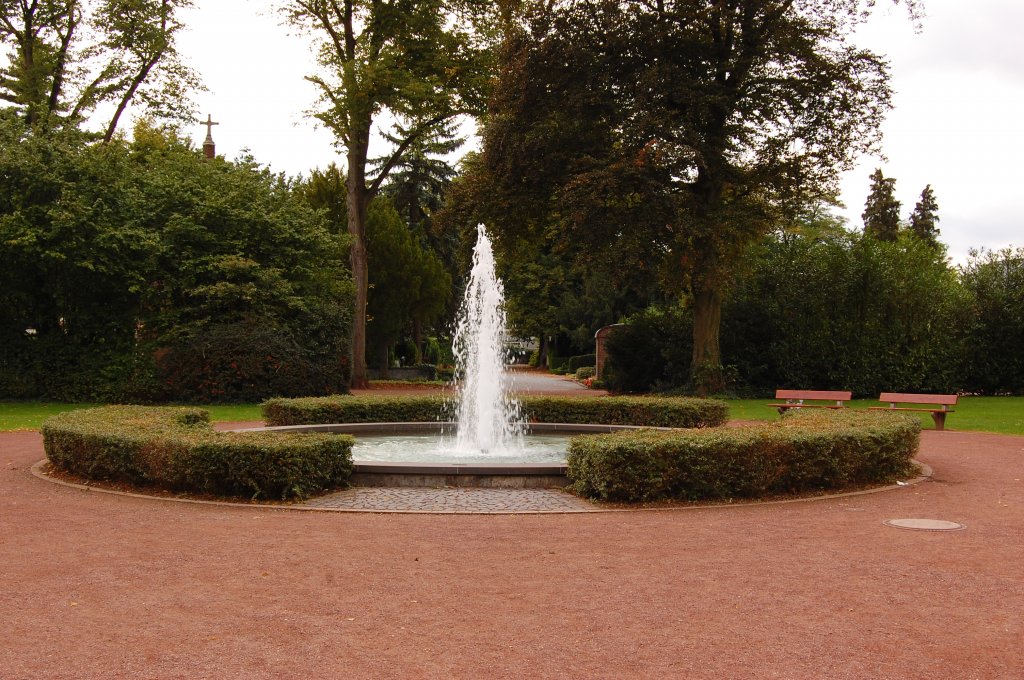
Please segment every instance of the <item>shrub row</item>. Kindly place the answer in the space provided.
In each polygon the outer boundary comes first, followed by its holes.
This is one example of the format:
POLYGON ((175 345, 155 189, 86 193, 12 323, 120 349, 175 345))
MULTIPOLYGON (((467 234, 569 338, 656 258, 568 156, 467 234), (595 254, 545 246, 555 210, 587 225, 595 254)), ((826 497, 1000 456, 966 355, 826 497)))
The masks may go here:
POLYGON ((587 497, 608 501, 639 502, 667 499, 692 500, 747 498, 884 483, 910 475, 914 469, 912 459, 918 448, 920 425, 916 418, 898 414, 847 411, 836 413, 794 413, 777 422, 754 427, 677 431, 644 430, 573 438, 568 452, 568 474, 576 491, 587 497))
MULTIPOLYGON (((728 408, 726 402, 709 399, 642 397, 606 397, 595 399, 531 396, 520 399, 528 419, 535 422, 564 423, 592 423, 691 428, 721 425, 728 420, 728 408)), ((337 395, 339 396, 290 399, 281 398, 269 400, 263 404, 263 416, 268 425, 287 425, 372 422, 431 422, 448 419, 450 403, 437 395, 388 397, 337 395)))
POLYGON ((580 368, 589 366, 592 367, 596 365, 596 354, 584 354, 570 357, 566 365, 568 372, 575 373, 580 368))
POLYGON ((212 430, 206 410, 191 408, 123 406, 108 406, 67 412, 47 419, 42 426, 45 450, 50 461, 57 468, 92 479, 120 481, 175 490, 222 495, 288 499, 299 498, 344 484, 352 472, 351 437, 346 435, 265 433, 247 432, 229 433, 212 430))
POLYGON ((575 380, 583 380, 594 377, 596 373, 596 367, 592 366, 585 366, 581 367, 575 371, 575 380))

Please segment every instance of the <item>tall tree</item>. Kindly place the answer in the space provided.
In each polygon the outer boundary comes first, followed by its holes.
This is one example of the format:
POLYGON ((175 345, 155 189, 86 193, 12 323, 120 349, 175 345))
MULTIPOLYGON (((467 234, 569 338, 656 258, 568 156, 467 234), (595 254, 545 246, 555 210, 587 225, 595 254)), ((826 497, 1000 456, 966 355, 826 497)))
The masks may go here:
POLYGON ((713 392, 724 388, 719 337, 723 293, 747 245, 807 204, 837 193, 838 178, 859 153, 878 149, 879 125, 892 99, 884 59, 850 43, 853 30, 873 3, 869 0, 664 0, 590 1, 531 4, 518 30, 511 30, 502 54, 501 77, 484 137, 484 164, 490 179, 483 183, 506 215, 494 215, 495 223, 515 221, 542 232, 556 225, 568 246, 583 254, 590 248, 611 248, 623 262, 619 270, 656 269, 692 302, 694 321, 691 372, 698 391, 713 392))
MULTIPOLYGON (((390 198, 399 214, 404 218, 410 229, 424 244, 434 245, 430 225, 432 215, 443 205, 445 193, 457 171, 445 158, 458 150, 465 142, 465 138, 459 137, 454 120, 448 120, 427 131, 410 144, 405 155, 395 163, 386 183, 382 186, 382 193, 390 198)), ((397 146, 410 133, 412 126, 396 125, 397 135, 385 134, 385 139, 397 146)), ((371 164, 376 172, 388 158, 372 159, 371 164)))
POLYGON ((49 129, 65 125, 77 126, 103 103, 113 108, 102 124, 102 138, 108 142, 116 131, 125 110, 133 103, 141 103, 149 115, 170 120, 191 120, 188 92, 200 86, 197 75, 181 61, 174 42, 182 27, 176 13, 192 4, 192 0, 0 0, 0 43, 9 48, 6 67, 0 69, 0 98, 17 108, 32 127, 49 129))
POLYGON ((382 375, 386 377, 390 349, 408 330, 411 322, 416 334, 423 323, 431 323, 443 312, 451 296, 451 278, 436 255, 413 236, 402 218, 386 198, 380 197, 371 204, 367 226, 371 285, 368 303, 368 331, 369 343, 382 375))
POLYGON ((347 225, 352 237, 351 263, 356 290, 352 343, 352 386, 367 385, 365 360, 368 277, 366 224, 369 202, 379 191, 391 171, 418 139, 439 124, 462 114, 482 112, 485 103, 492 58, 488 45, 490 3, 480 0, 287 0, 282 6, 289 22, 311 34, 316 41, 320 73, 307 78, 319 88, 322 104, 313 115, 332 131, 347 153, 347 225), (367 174, 371 130, 385 112, 410 125, 404 133, 392 132, 397 144, 373 176, 367 174))
POLYGON ((876 169, 871 176, 871 187, 862 216, 865 234, 882 241, 895 241, 899 230, 900 222, 899 216, 901 204, 895 197, 895 178, 885 178, 880 168, 876 169))
POLYGON ((938 213, 939 207, 930 183, 924 189, 909 218, 911 232, 922 239, 931 242, 937 242, 939 231, 937 224, 940 220, 938 213))

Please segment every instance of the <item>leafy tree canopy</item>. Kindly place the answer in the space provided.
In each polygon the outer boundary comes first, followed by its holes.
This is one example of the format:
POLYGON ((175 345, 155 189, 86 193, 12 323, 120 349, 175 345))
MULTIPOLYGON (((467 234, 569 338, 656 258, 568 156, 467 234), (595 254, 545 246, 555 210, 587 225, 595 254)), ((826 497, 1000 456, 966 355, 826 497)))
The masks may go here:
POLYGON ((852 45, 851 34, 873 3, 856 0, 732 0, 725 2, 682 0, 653 3, 634 0, 526 4, 521 20, 509 29, 502 51, 500 77, 484 136, 481 189, 491 198, 491 220, 499 234, 551 232, 587 257, 597 249, 612 250, 622 263, 618 271, 653 269, 668 273, 674 288, 690 296, 694 310, 694 346, 691 370, 708 376, 707 390, 720 389, 718 331, 722 298, 731 271, 749 243, 806 205, 837 193, 837 180, 859 153, 878 150, 880 121, 891 103, 887 66, 880 56, 852 45))
POLYGON ((320 71, 308 78, 320 90, 321 100, 313 115, 332 131, 347 153, 347 223, 352 239, 351 263, 356 292, 352 341, 353 385, 365 386, 366 307, 369 282, 368 274, 366 222, 370 203, 394 168, 417 140, 437 125, 460 114, 482 112, 490 85, 491 43, 494 33, 493 3, 476 0, 394 0, 387 2, 360 0, 287 0, 280 4, 287 21, 315 37, 320 71), (375 176, 367 177, 368 150, 371 128, 382 112, 388 112, 408 128, 403 132, 396 129, 391 138, 399 140, 390 155, 380 163, 375 176))
POLYGON ((142 105, 148 115, 172 121, 192 120, 188 92, 200 87, 197 75, 183 63, 174 43, 182 27, 177 15, 181 9, 192 5, 191 0, 0 0, 0 43, 8 49, 6 66, 0 67, 0 99, 19 112, 31 127, 46 130, 69 125, 75 127, 105 104, 113 110, 104 121, 101 136, 107 141, 113 138, 125 109, 134 102, 142 105))

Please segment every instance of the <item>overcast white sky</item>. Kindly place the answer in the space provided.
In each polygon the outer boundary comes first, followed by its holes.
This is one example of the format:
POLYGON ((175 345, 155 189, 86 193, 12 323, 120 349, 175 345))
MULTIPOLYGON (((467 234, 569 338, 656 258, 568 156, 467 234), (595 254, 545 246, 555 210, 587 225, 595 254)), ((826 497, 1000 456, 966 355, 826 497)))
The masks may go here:
MULTIPOLYGON (((890 8, 885 0, 878 0, 882 7, 858 35, 857 42, 887 56, 891 63, 895 107, 884 126, 886 160, 865 157, 843 180, 842 197, 850 224, 859 227, 871 171, 880 166, 887 177, 894 177, 905 218, 927 183, 932 185, 940 207, 940 236, 955 261, 964 261, 968 248, 1024 246, 1024 173, 1019 160, 1024 157, 1024 42, 1018 34, 1024 25, 1024 3, 1020 0, 925 0, 926 14, 921 31, 916 34, 902 7, 890 8)), ((345 165, 329 131, 319 129, 303 113, 314 105, 315 91, 302 77, 315 69, 314 57, 307 43, 281 26, 269 0, 197 0, 196 7, 182 16, 189 29, 180 39, 179 50, 201 75, 210 91, 196 96, 202 120, 210 113, 220 124, 212 129, 218 153, 232 159, 244 148, 250 149, 257 161, 292 175, 334 162, 345 165)), ((197 125, 192 138, 200 145, 207 129, 197 125)))

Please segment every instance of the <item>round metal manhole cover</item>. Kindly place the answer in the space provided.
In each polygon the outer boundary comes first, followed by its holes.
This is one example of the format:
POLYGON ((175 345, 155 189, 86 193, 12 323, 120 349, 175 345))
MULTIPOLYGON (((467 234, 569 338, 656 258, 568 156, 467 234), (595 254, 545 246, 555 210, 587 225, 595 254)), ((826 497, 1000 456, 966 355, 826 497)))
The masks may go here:
POLYGON ((952 531, 966 529, 965 525, 950 521, 931 519, 891 519, 883 522, 887 526, 904 529, 931 531, 952 531))

